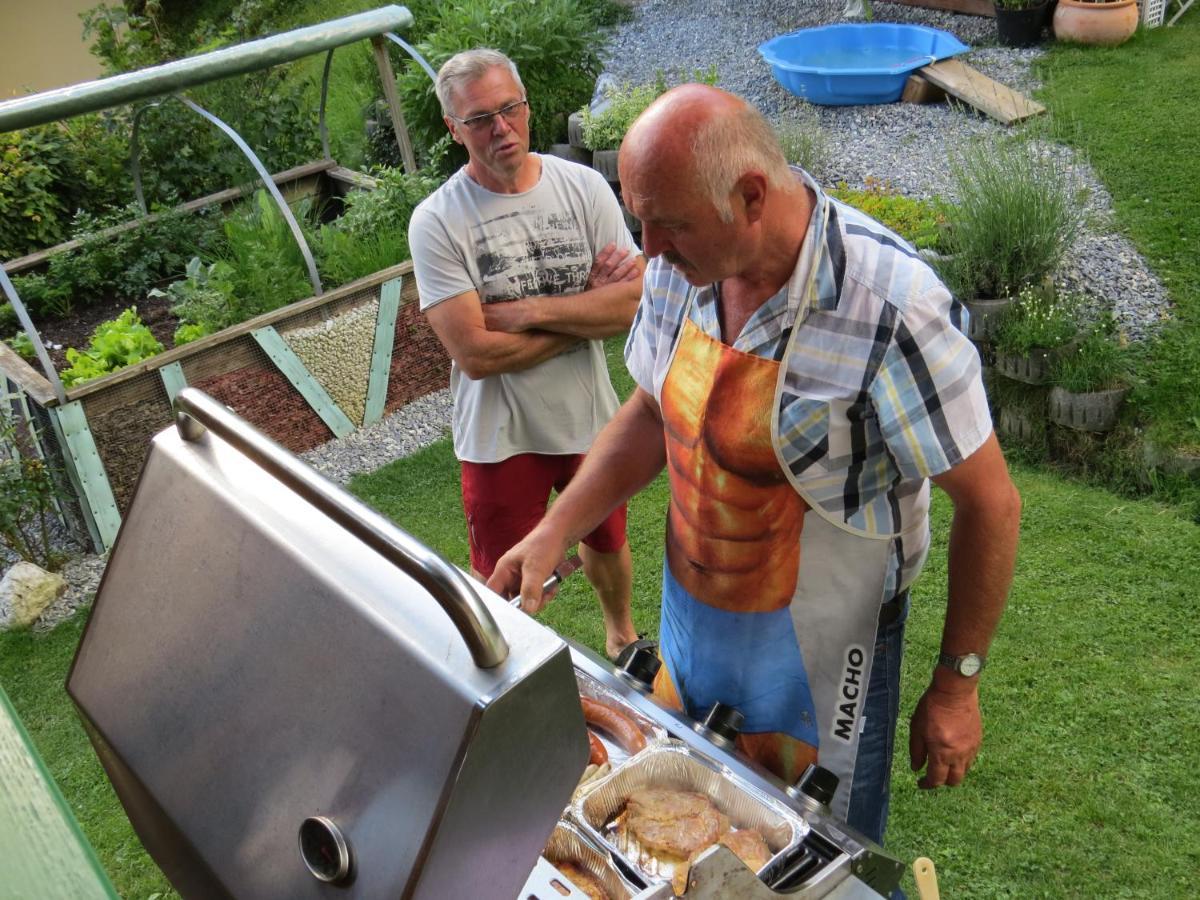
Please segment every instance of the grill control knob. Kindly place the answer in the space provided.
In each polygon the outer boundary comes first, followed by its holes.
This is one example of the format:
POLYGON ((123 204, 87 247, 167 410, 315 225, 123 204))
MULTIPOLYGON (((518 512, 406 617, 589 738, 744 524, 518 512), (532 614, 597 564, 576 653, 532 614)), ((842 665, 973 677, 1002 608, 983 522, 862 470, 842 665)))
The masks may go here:
POLYGON ((333 884, 348 884, 352 879, 352 855, 351 850, 341 831, 333 821, 323 816, 314 816, 304 820, 299 829, 299 841, 301 857, 312 875, 320 881, 333 884))
POLYGON ((616 659, 617 670, 642 691, 647 692, 652 691, 654 679, 661 665, 660 661, 651 641, 638 641, 626 647, 616 659))
POLYGON ((701 721, 694 726, 695 730, 703 734, 715 743, 731 750, 744 722, 744 715, 734 707, 717 702, 709 710, 701 721))
POLYGON ((815 764, 810 764, 805 770, 795 784, 786 788, 786 793, 793 798, 809 805, 813 804, 828 809, 839 783, 838 777, 831 771, 815 764))

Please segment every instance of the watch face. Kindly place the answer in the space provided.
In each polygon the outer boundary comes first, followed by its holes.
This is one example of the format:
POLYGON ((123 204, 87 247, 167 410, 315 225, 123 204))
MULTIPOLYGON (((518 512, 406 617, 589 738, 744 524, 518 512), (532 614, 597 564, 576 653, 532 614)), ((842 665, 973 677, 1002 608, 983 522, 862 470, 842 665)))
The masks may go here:
POLYGON ((959 671, 963 676, 970 677, 975 675, 982 669, 982 660, 978 655, 972 653, 962 657, 959 662, 959 671))

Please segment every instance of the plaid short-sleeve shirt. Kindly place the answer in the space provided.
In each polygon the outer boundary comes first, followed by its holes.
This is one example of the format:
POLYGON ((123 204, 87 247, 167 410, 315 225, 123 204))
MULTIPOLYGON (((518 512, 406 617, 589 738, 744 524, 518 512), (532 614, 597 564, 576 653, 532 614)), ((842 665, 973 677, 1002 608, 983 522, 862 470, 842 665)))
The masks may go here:
MULTIPOLYGON (((787 476, 815 512, 841 527, 867 537, 892 540, 895 549, 885 584, 885 598, 909 585, 918 572, 928 547, 928 478, 953 468, 978 449, 993 431, 977 353, 965 334, 967 313, 910 245, 873 219, 825 195, 807 173, 795 173, 816 197, 808 234, 790 282, 755 312, 731 346, 738 350, 782 362, 782 381, 777 390, 774 439, 787 476)), ((720 340, 716 285, 696 289, 660 257, 646 268, 643 296, 626 345, 626 363, 635 381, 658 401, 685 315, 707 334, 720 340)))

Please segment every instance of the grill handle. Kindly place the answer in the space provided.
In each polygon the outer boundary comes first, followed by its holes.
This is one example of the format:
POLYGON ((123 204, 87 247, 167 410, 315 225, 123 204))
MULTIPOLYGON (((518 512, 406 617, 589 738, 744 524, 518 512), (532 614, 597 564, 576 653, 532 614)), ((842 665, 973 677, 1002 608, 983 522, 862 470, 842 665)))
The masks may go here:
POLYGON ((184 440, 198 441, 207 428, 423 586, 440 604, 462 636, 478 668, 494 668, 508 657, 509 648, 495 621, 468 580, 455 566, 320 474, 210 396, 196 388, 182 388, 174 402, 177 429, 184 440))

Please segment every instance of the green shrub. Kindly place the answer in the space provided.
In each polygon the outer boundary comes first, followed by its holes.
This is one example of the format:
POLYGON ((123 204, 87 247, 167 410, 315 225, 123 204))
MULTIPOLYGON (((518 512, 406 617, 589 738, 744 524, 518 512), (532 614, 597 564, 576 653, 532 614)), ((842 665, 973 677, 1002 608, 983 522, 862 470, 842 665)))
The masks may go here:
MULTIPOLYGON (((605 95, 607 103, 599 113, 593 114, 589 103, 580 110, 583 145, 593 151, 618 149, 625 134, 636 118, 659 96, 667 90, 668 84, 663 72, 659 71, 652 85, 624 85, 607 89, 605 95)), ((706 70, 696 70, 681 77, 676 83, 691 82, 715 85, 718 77, 715 65, 706 70)))
POLYGON ((625 86, 605 92, 609 104, 598 114, 593 115, 589 104, 581 109, 581 123, 582 139, 584 146, 593 151, 618 149, 625 134, 631 124, 663 91, 658 85, 625 86))
POLYGON ((1117 331, 1115 320, 1108 314, 1087 332, 1074 351, 1056 360, 1051 367, 1051 382, 1067 391, 1081 393, 1111 389, 1128 385, 1130 380, 1129 352, 1117 331))
POLYGON ((995 339, 997 352, 1008 355, 1025 355, 1035 348, 1050 349, 1065 345, 1075 337, 1078 331, 1076 315, 1078 300, 1074 296, 1055 297, 1052 293, 1026 286, 1003 313, 995 339))
POLYGON ((12 331, 20 327, 20 322, 15 311, 10 303, 6 302, 0 302, 0 333, 12 331))
POLYGON ((83 352, 70 348, 66 351, 67 361, 72 365, 61 374, 64 386, 68 387, 116 371, 162 352, 163 346, 142 322, 135 307, 130 307, 113 320, 101 323, 94 331, 89 347, 83 352))
POLYGON ((0 258, 11 259, 62 241, 70 215, 62 199, 55 190, 64 144, 60 136, 52 129, 32 129, 24 131, 0 134, 0 258))
MULTIPOLYGON (((567 115, 589 101, 596 77, 601 70, 602 31, 580 0, 463 0, 459 3, 438 5, 429 35, 414 45, 436 71, 453 54, 472 47, 492 47, 505 53, 516 63, 531 104, 531 146, 538 151, 565 139, 567 115)), ((417 152, 428 158, 428 152, 447 132, 429 74, 411 60, 398 78, 406 122, 417 152)), ((459 149, 444 160, 446 173, 466 158, 459 149)))
POLYGON ((20 297, 35 314, 41 316, 63 316, 71 314, 77 305, 84 307, 111 298, 134 302, 143 298, 153 287, 184 270, 189 253, 206 252, 215 245, 218 236, 216 217, 210 209, 191 213, 167 212, 157 219, 107 237, 101 233, 110 226, 137 217, 136 208, 129 207, 99 218, 82 212, 74 218, 72 238, 83 241, 79 247, 51 256, 45 272, 14 277, 13 281, 20 297))
POLYGON ((34 443, 17 430, 15 423, 7 409, 0 409, 0 459, 0 531, 0 544, 18 557, 51 571, 58 569, 64 560, 62 555, 53 550, 50 538, 49 524, 54 502, 62 497, 55 474, 34 451, 34 443))
POLYGON ((946 248, 951 257, 938 268, 951 290, 965 299, 1011 295, 1053 273, 1083 221, 1083 210, 1078 193, 1066 171, 1040 157, 1031 144, 1013 140, 972 143, 951 161, 958 203, 948 207, 946 248))
POLYGON ((906 196, 897 192, 885 183, 869 177, 864 189, 851 189, 843 182, 829 192, 833 196, 865 213, 883 224, 917 248, 936 248, 943 237, 946 218, 944 207, 936 203, 906 196))

